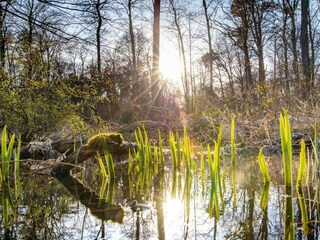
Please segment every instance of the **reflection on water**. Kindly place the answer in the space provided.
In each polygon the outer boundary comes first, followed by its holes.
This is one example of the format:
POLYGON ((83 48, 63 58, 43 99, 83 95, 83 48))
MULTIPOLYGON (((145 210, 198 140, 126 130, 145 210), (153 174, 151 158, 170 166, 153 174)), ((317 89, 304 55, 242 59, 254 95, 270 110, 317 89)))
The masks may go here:
POLYGON ((4 197, 10 193, 13 207, 16 213, 15 217, 9 210, 8 219, 9 226, 5 227, 5 216, 0 214, 0 239, 176 239, 296 239, 319 239, 319 218, 316 187, 312 187, 297 193, 283 187, 276 182, 272 182, 268 185, 263 185, 257 164, 245 159, 239 159, 241 166, 235 169, 236 184, 232 184, 232 175, 228 167, 222 167, 225 174, 225 188, 223 192, 224 207, 220 204, 220 221, 209 217, 209 209, 211 180, 206 175, 203 190, 201 177, 192 172, 192 177, 184 172, 173 174, 168 170, 154 177, 148 191, 140 191, 136 186, 135 179, 130 179, 127 173, 127 169, 116 169, 117 174, 115 183, 104 182, 101 176, 94 171, 86 172, 86 176, 74 178, 70 176, 62 179, 40 176, 22 176, 21 194, 15 197, 14 192, 14 184, 1 189, 1 214, 6 207, 3 203, 4 197), (236 205, 234 201, 234 185, 236 189, 236 205), (134 203, 134 212, 131 204, 134 203))

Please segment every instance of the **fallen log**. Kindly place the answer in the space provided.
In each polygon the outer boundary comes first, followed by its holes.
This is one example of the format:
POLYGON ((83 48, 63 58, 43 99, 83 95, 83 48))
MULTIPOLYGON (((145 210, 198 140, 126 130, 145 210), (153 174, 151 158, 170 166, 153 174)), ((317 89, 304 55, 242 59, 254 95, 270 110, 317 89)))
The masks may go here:
POLYGON ((105 151, 110 153, 114 156, 120 156, 118 155, 128 154, 131 148, 131 151, 137 147, 135 143, 127 142, 124 141, 122 135, 119 133, 103 133, 96 135, 91 138, 86 145, 81 146, 78 150, 74 152, 70 155, 54 166, 51 172, 52 176, 64 176, 69 175, 71 170, 88 159, 96 156, 98 154, 96 153, 103 154, 105 151))

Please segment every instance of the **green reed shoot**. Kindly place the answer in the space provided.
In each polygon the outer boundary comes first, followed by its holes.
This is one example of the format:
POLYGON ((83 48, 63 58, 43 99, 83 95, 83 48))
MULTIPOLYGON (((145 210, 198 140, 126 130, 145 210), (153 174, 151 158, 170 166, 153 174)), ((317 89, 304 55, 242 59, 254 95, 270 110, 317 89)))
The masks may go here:
POLYGON ((159 154, 158 147, 154 144, 153 149, 154 149, 153 154, 153 158, 154 160, 153 165, 154 169, 152 170, 154 170, 154 174, 157 175, 158 173, 159 156, 159 154))
POLYGON ((306 147, 305 142, 302 138, 301 144, 300 157, 300 163, 299 167, 297 180, 296 185, 297 188, 301 188, 302 186, 302 181, 307 169, 306 156, 306 147))
POLYGON ((305 236, 307 236, 309 232, 308 222, 308 218, 307 209, 304 196, 303 197, 303 193, 301 189, 302 188, 298 189, 297 188, 297 192, 299 203, 299 204, 301 211, 302 221, 304 233, 305 236))
POLYGON ((207 159, 210 172, 211 186, 210 194, 209 211, 209 216, 212 217, 213 215, 213 211, 215 208, 215 212, 214 212, 216 220, 218 221, 220 217, 220 213, 218 197, 216 179, 216 175, 213 161, 211 151, 211 149, 209 145, 207 147, 207 159))
POLYGON ((180 157, 181 153, 181 142, 180 137, 178 132, 176 132, 176 137, 175 137, 177 145, 176 143, 176 150, 177 166, 177 170, 180 171, 180 163, 181 155, 180 157))
POLYGON ((160 130, 158 128, 159 144, 159 158, 161 166, 162 171, 164 170, 165 164, 164 156, 163 152, 163 148, 162 141, 163 141, 160 130))
POLYGON ((20 183, 19 178, 20 162, 21 143, 21 136, 20 134, 18 140, 18 144, 17 148, 14 153, 14 173, 15 185, 16 189, 18 188, 20 183))
POLYGON ((206 185, 204 185, 205 169, 205 165, 204 160, 205 162, 204 154, 204 150, 202 144, 200 147, 200 157, 201 173, 201 178, 202 194, 203 197, 204 193, 204 189, 205 191, 204 186, 206 185))
POLYGON ((285 228, 284 233, 285 231, 284 238, 284 239, 289 240, 294 240, 294 210, 293 205, 292 188, 289 184, 288 186, 287 184, 285 194, 286 194, 285 201, 285 228))
POLYGON ((284 170, 284 179, 285 185, 290 186, 292 186, 292 154, 291 135, 290 124, 288 115, 286 110, 284 108, 283 111, 283 116, 281 113, 279 118, 280 128, 280 133, 282 149, 283 166, 284 170))
MULTIPOLYGON (((102 182, 99 194, 99 207, 101 203, 103 198, 104 198, 104 194, 106 189, 107 183, 107 179, 108 178, 104 177, 102 178, 102 182)), ((101 160, 101 157, 100 158, 101 160)))
POLYGON ((101 172, 103 179, 107 178, 107 172, 104 165, 103 161, 99 153, 97 151, 97 157, 101 172))
POLYGON ((177 171, 173 171, 172 186, 171 194, 172 198, 176 198, 177 192, 177 171))
POLYGON ((175 136, 171 131, 170 134, 170 141, 169 139, 170 144, 170 148, 172 160, 173 167, 173 171, 177 171, 178 166, 177 151, 175 136))
POLYGON ((8 138, 7 133, 7 129, 6 125, 3 129, 2 133, 1 146, 1 157, 2 167, 1 169, 2 173, 2 177, 3 179, 8 178, 9 174, 10 161, 12 154, 13 150, 13 146, 15 137, 15 135, 13 134, 7 146, 7 139, 8 138))
POLYGON ((16 212, 13 204, 11 199, 10 190, 9 184, 6 182, 2 182, 2 210, 4 225, 7 229, 9 226, 9 210, 10 208, 13 215, 14 216, 16 216, 16 212))
POLYGON ((234 204, 236 207, 237 202, 236 187, 235 169, 236 156, 236 152, 235 135, 235 118, 233 117, 231 121, 231 158, 232 170, 231 168, 232 174, 232 186, 233 198, 234 204))
POLYGON ((222 204, 222 208, 224 208, 224 201, 223 196, 222 185, 221 180, 222 180, 221 176, 220 161, 220 155, 222 136, 222 123, 220 123, 220 127, 217 139, 217 142, 213 142, 215 143, 214 150, 214 167, 216 176, 216 183, 217 181, 220 197, 220 199, 222 204))
POLYGON ((235 119, 233 116, 231 123, 231 160, 233 168, 235 166, 236 156, 236 152, 235 135, 235 119))
POLYGON ((113 159, 112 155, 108 152, 104 152, 104 157, 106 162, 107 168, 107 173, 109 177, 110 181, 114 181, 115 177, 115 173, 113 159))
POLYGON ((269 183, 270 182, 270 178, 267 166, 265 161, 265 157, 263 153, 263 148, 261 148, 258 155, 258 161, 260 168, 260 170, 263 176, 264 180, 265 183, 269 183))
POLYGON ((314 154, 315 163, 316 171, 316 176, 318 180, 319 178, 319 147, 318 130, 318 124, 317 120, 315 120, 314 129, 314 140, 313 144, 314 154))
POLYGON ((260 199, 260 207, 263 214, 266 215, 267 213, 268 199, 270 183, 271 182, 267 182, 265 181, 262 192, 260 199))
POLYGON ((114 193, 115 185, 115 181, 110 181, 108 185, 107 191, 106 202, 106 203, 111 205, 112 203, 112 201, 114 193))
POLYGON ((128 175, 133 174, 133 157, 130 149, 129 148, 128 161, 128 175))

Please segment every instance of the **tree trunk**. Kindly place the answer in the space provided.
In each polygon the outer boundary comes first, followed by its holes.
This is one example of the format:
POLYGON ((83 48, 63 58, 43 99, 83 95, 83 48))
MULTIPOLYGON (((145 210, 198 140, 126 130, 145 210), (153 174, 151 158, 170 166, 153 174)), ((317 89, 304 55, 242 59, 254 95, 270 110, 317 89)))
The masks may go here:
POLYGON ((133 70, 136 71, 136 60, 137 62, 136 55, 135 38, 133 28, 132 11, 132 0, 129 0, 128 3, 129 26, 129 30, 131 46, 132 62, 133 65, 132 66, 133 70))
POLYGON ((301 0, 301 36, 300 40, 301 48, 301 53, 303 72, 303 79, 301 89, 301 96, 302 100, 306 100, 309 98, 311 87, 311 81, 310 60, 309 51, 308 30, 308 24, 309 4, 309 0, 301 0))
POLYGON ((152 77, 152 86, 153 84, 152 90, 154 105, 154 106, 159 107, 160 105, 160 97, 159 74, 159 57, 160 37, 160 12, 161 0, 155 0, 154 5, 154 15, 153 36, 153 56, 152 77))
POLYGON ((209 56, 210 56, 209 61, 209 66, 210 84, 210 89, 213 93, 213 64, 212 53, 213 55, 212 44, 211 35, 210 20, 208 14, 208 9, 207 5, 206 0, 203 0, 203 5, 205 16, 206 22, 207 34, 208 38, 209 56))
POLYGON ((101 36, 102 20, 101 11, 100 13, 101 7, 100 0, 98 0, 96 4, 96 6, 97 22, 98 23, 96 31, 96 41, 97 59, 97 68, 99 80, 101 77, 101 36))
POLYGON ((179 42, 180 43, 182 60, 183 66, 183 80, 184 94, 186 106, 186 112, 189 113, 190 113, 191 109, 190 108, 190 93, 189 82, 187 76, 187 69, 184 43, 183 38, 182 32, 180 28, 180 23, 179 25, 177 10, 175 6, 174 5, 174 1, 172 0, 170 0, 170 5, 174 18, 174 23, 177 30, 179 42))
POLYGON ((5 14, 6 14, 3 8, 2 4, 0 4, 0 64, 1 72, 4 71, 5 65, 5 46, 6 42, 5 35, 5 24, 4 22, 5 18, 5 14))

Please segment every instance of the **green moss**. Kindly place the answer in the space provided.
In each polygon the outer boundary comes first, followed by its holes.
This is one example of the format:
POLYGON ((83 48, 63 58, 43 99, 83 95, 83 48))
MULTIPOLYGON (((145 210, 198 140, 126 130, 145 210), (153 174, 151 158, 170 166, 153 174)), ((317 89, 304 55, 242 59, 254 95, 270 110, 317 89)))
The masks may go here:
POLYGON ((108 151, 110 152, 114 152, 118 150, 120 146, 123 142, 123 136, 119 133, 100 133, 90 138, 87 144, 92 150, 99 151, 103 150, 104 148, 108 151))

